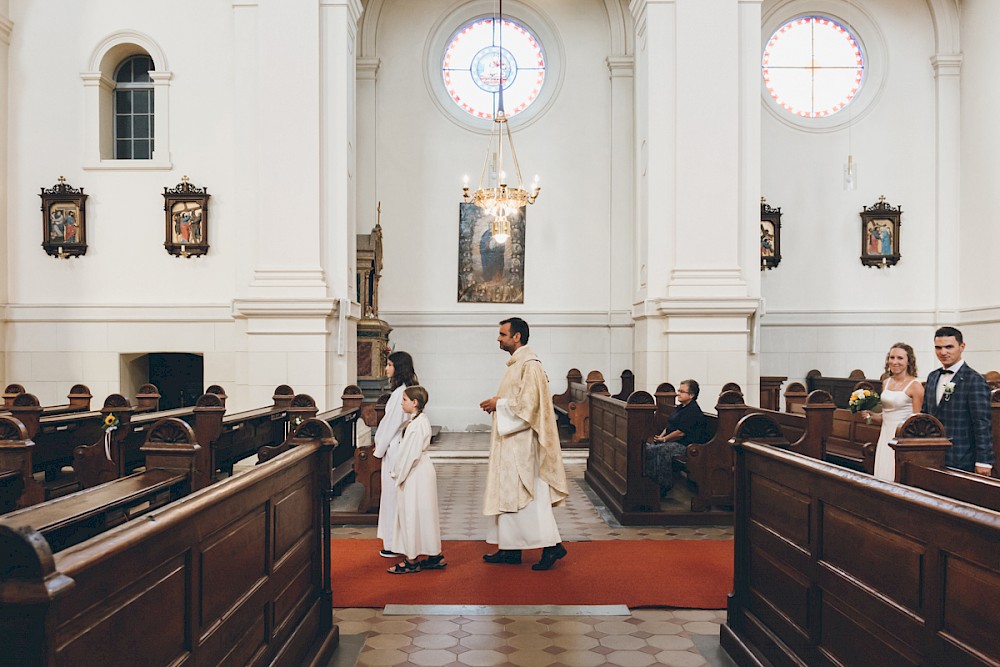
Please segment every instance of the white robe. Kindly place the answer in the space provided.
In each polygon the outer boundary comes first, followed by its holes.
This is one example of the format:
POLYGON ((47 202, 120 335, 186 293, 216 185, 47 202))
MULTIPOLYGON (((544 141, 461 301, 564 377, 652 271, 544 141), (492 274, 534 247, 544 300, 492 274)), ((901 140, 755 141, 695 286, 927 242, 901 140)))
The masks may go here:
POLYGON ((484 495, 484 512, 488 517, 486 541, 506 550, 548 547, 561 542, 552 507, 565 499, 568 491, 547 378, 538 358, 530 348, 523 346, 515 351, 507 363, 507 368, 500 386, 494 420, 489 465, 484 495))
POLYGON ((401 442, 395 446, 396 452, 392 475, 398 488, 394 530, 392 541, 395 550, 412 560, 421 555, 432 556, 441 554, 441 544, 436 472, 427 452, 431 438, 431 428, 427 416, 421 413, 411 420, 407 426, 401 442))
POLYGON ((382 460, 380 475, 381 483, 381 491, 377 532, 377 537, 383 540, 384 550, 398 553, 391 543, 395 524, 396 496, 396 484, 391 475, 396 456, 395 451, 402 436, 403 427, 410 416, 403 412, 401 401, 406 385, 401 385, 392 392, 387 402, 383 417, 380 421, 374 436, 374 456, 382 460))

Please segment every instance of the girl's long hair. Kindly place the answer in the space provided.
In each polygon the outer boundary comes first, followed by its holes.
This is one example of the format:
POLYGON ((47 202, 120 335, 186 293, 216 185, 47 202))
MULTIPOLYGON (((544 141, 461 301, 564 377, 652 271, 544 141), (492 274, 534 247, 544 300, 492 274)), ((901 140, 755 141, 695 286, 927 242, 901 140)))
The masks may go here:
POLYGON ((388 360, 392 362, 394 367, 393 377, 391 379, 391 391, 402 385, 411 386, 419 384, 419 381, 414 369, 412 357, 409 353, 402 351, 398 351, 390 354, 388 360))

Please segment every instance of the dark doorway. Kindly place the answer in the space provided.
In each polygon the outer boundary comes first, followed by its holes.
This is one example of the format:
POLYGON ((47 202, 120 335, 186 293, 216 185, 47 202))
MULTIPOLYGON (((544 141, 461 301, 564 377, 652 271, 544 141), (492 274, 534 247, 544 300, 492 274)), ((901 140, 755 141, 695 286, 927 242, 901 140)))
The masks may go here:
POLYGON ((148 380, 158 388, 161 396, 159 407, 164 410, 193 405, 203 392, 204 386, 204 361, 202 356, 188 353, 149 353, 148 358, 148 380))

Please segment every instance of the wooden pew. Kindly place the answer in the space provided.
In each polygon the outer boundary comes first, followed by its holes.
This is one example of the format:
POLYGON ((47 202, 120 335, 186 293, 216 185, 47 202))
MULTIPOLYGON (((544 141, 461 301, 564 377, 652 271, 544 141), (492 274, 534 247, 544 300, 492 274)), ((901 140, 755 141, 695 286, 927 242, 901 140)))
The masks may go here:
POLYGON ((805 385, 799 382, 790 382, 786 388, 785 393, 785 412, 791 413, 796 412, 801 412, 801 406, 804 404, 809 393, 805 385))
POLYGON ((780 411, 780 391, 782 383, 788 379, 787 376, 760 376, 760 406, 766 410, 780 411))
POLYGON ((624 369, 621 374, 621 391, 611 397, 625 402, 631 394, 635 391, 634 384, 634 373, 628 369, 624 369))
POLYGON ((114 664, 149 665, 327 665, 338 642, 338 628, 332 624, 330 525, 327 497, 333 437, 326 423, 311 420, 297 430, 301 442, 290 451, 242 475, 228 478, 69 548, 56 552, 32 525, 0 520, 0 552, 8 556, 0 573, 0 638, 4 664, 84 667, 114 664))
POLYGON ((28 437, 27 430, 21 422, 12 416, 0 415, 0 515, 17 509, 45 501, 45 488, 34 478, 33 457, 34 444, 28 437))
POLYGON ((944 427, 936 418, 925 414, 914 414, 898 427, 896 438, 888 444, 894 451, 896 466, 896 482, 1000 512, 1000 480, 949 468, 945 464, 946 453, 952 445, 946 436, 944 427))
POLYGON ((567 420, 565 423, 568 423, 568 408, 569 404, 572 400, 572 385, 575 383, 582 383, 583 379, 582 372, 575 368, 573 368, 568 371, 566 379, 567 385, 567 389, 560 394, 554 394, 552 397, 553 405, 557 414, 557 419, 567 420))
POLYGON ((867 382, 877 388, 881 388, 881 379, 868 379, 860 368, 853 370, 847 378, 829 377, 823 376, 820 371, 814 369, 808 372, 806 378, 806 384, 808 391, 823 390, 831 394, 837 406, 844 409, 848 408, 850 396, 859 382, 867 382))
MULTIPOLYGON (((68 403, 59 405, 43 406, 42 411, 43 416, 63 414, 77 412, 85 412, 90 410, 91 393, 88 387, 82 384, 76 384, 71 388, 67 397, 68 403)), ((3 410, 8 411, 18 395, 27 393, 21 384, 10 384, 5 388, 3 396, 4 402, 3 410)))
MULTIPOLYGON (((1000 642, 1000 512, 911 487, 904 486, 776 448, 760 442, 781 431, 765 415, 749 415, 733 436, 736 465, 735 576, 720 644, 739 665, 996 665, 1000 642)), ((972 482, 994 487, 994 481, 982 478, 972 482)), ((947 473, 966 481, 971 475, 947 473)))
POLYGON ((732 491, 732 469, 728 440, 738 420, 749 407, 743 403, 742 394, 732 390, 723 392, 716 407, 719 416, 708 414, 712 437, 707 443, 688 446, 685 467, 691 487, 690 507, 680 511, 666 511, 661 508, 659 484, 645 476, 645 442, 662 430, 676 395, 669 383, 659 385, 656 398, 645 392, 634 392, 625 403, 599 394, 591 394, 591 442, 585 478, 620 522, 631 525, 687 525, 725 523, 731 519, 732 491))
POLYGON ((571 441, 574 445, 589 442, 590 417, 588 396, 592 393, 596 393, 606 395, 610 394, 600 371, 595 370, 588 373, 586 380, 570 378, 580 378, 580 372, 576 369, 571 369, 567 375, 567 390, 561 394, 553 395, 553 405, 557 415, 557 419, 569 424, 573 430, 571 441))
POLYGON ((0 523, 10 526, 29 525, 41 534, 53 549, 61 550, 82 542, 110 528, 207 485, 210 478, 197 464, 199 447, 189 426, 180 420, 164 418, 151 431, 143 449, 146 459, 146 471, 9 513, 0 518, 0 523))

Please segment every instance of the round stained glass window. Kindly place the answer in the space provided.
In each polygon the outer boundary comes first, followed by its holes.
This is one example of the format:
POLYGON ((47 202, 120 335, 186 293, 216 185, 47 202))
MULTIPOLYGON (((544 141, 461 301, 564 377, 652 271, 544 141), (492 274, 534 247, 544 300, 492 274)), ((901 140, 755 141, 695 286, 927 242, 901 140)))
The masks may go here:
POLYGON ((546 58, 538 39, 523 25, 506 17, 502 21, 502 39, 495 17, 486 17, 469 22, 455 34, 446 47, 442 64, 442 78, 449 97, 459 108, 476 118, 493 119, 499 106, 499 93, 502 84, 504 109, 509 118, 527 109, 538 97, 545 82, 546 58))
POLYGON ((866 65, 864 53, 857 39, 845 25, 831 18, 820 16, 807 16, 794 19, 783 24, 768 40, 762 56, 762 75, 767 91, 777 105, 790 114, 805 118, 819 118, 831 116, 841 111, 856 98, 864 82, 866 65))

